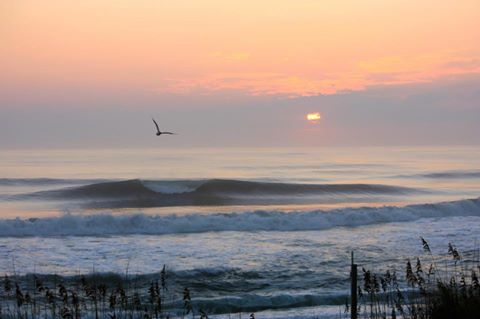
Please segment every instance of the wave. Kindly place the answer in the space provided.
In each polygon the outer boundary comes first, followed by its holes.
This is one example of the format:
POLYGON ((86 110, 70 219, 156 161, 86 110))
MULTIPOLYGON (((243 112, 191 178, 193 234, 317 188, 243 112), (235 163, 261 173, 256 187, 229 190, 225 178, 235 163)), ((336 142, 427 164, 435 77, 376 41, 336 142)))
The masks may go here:
MULTIPOLYGON (((225 293, 219 295, 210 291, 206 290, 200 282, 202 279, 204 284, 210 284, 209 278, 198 278, 199 283, 198 287, 192 286, 190 282, 177 282, 175 273, 170 272, 168 278, 170 285, 174 282, 173 287, 188 287, 195 291, 195 297, 192 301, 192 306, 196 309, 201 309, 211 315, 216 315, 237 313, 244 312, 258 312, 268 310, 288 310, 296 312, 298 308, 330 306, 339 306, 345 304, 345 299, 349 296, 348 291, 325 291, 321 293, 314 291, 308 291, 294 292, 287 290, 280 292, 259 292, 255 293, 251 290, 248 294, 243 291, 233 292, 226 290, 225 293), (212 297, 202 297, 208 295, 212 297)), ((125 281, 125 275, 105 273, 107 274, 95 274, 94 280, 100 282, 111 281, 108 286, 125 281)), ((44 282, 47 282, 62 279, 63 284, 68 286, 69 283, 78 285, 79 277, 60 277, 57 275, 42 275, 34 274, 44 282)), ((168 298, 165 305, 169 308, 169 312, 181 316, 183 312, 184 305, 184 301, 178 298, 168 298)), ((136 275, 134 285, 148 287, 149 283, 159 279, 160 275, 148 274, 150 275, 136 275)), ((32 280, 34 275, 29 275, 19 280, 32 280)), ((90 281, 92 278, 88 275, 83 277, 90 281)), ((300 316, 300 318, 305 318, 305 316, 300 316)), ((292 316, 286 316, 288 319, 292 316)))
POLYGON ((101 182, 105 182, 105 179, 66 179, 44 178, 0 178, 0 186, 37 186, 60 185, 74 185, 89 184, 101 182))
POLYGON ((304 293, 300 294, 282 294, 272 295, 247 294, 237 297, 225 297, 206 299, 197 298, 192 304, 198 309, 203 309, 209 313, 218 314, 246 312, 255 312, 267 310, 273 310, 290 309, 308 307, 327 305, 340 305, 344 304, 348 294, 329 294, 322 295, 311 293, 304 293))
POLYGON ((175 215, 148 215, 144 214, 116 215, 107 214, 85 215, 64 214, 58 217, 22 219, 8 219, 0 220, 0 237, 47 236, 102 236, 135 234, 158 235, 181 233, 195 233, 221 231, 296 231, 323 230, 338 227, 352 227, 383 223, 398 222, 409 222, 424 218, 436 218, 460 216, 480 216, 480 198, 441 203, 412 205, 402 207, 388 206, 380 207, 346 208, 331 210, 317 210, 305 212, 300 211, 294 212, 270 211, 264 210, 239 213, 230 213, 175 215))
POLYGON ((454 171, 445 171, 426 173, 421 174, 403 175, 398 175, 394 177, 401 178, 417 178, 440 179, 475 179, 480 178, 480 171, 478 170, 466 171, 468 170, 458 170, 454 171))
POLYGON ((18 195, 12 196, 13 200, 33 199, 74 200, 82 202, 82 207, 95 208, 122 208, 145 207, 192 206, 250 204, 274 204, 294 202, 296 197, 317 196, 353 195, 367 197, 373 195, 397 195, 408 194, 422 191, 417 189, 395 186, 372 184, 302 184, 213 179, 209 180, 153 181, 135 179, 131 180, 111 182, 105 182, 18 195))
POLYGON ((229 194, 274 194, 278 195, 299 194, 337 193, 352 193, 375 194, 407 193, 413 191, 413 189, 402 187, 373 184, 299 184, 277 183, 268 183, 234 180, 210 180, 198 187, 195 191, 202 193, 229 194))
MULTIPOLYGON (((264 283, 272 279, 268 277, 258 280, 261 275, 252 277, 251 273, 257 273, 253 271, 244 271, 232 268, 195 269, 178 271, 167 269, 167 275, 169 287, 188 287, 194 291, 197 297, 193 299, 192 304, 196 309, 202 309, 210 314, 219 314, 270 310, 291 309, 316 306, 343 305, 349 292, 341 289, 324 289, 321 294, 315 291, 315 286, 307 282, 303 282, 306 287, 301 287, 302 282, 298 283, 299 291, 285 285, 284 289, 264 283), (235 276, 233 283, 230 275, 235 276)), ((50 281, 61 280, 66 285, 76 285, 81 277, 88 281, 94 280, 98 282, 105 283, 109 286, 116 285, 120 282, 135 284, 135 286, 146 287, 161 277, 160 273, 140 274, 133 276, 116 273, 97 273, 78 276, 57 277, 59 275, 45 274, 30 274, 17 278, 21 281, 29 282, 35 276, 48 284, 50 281)), ((169 298, 168 303, 170 309, 183 309, 183 300, 177 298, 173 299, 169 298)))
POLYGON ((463 178, 461 179, 468 178, 480 178, 480 171, 448 171, 444 172, 438 172, 434 173, 424 174, 421 176, 428 178, 450 179, 463 178))
POLYGON ((127 195, 132 197, 145 195, 162 194, 183 194, 187 193, 204 194, 244 194, 248 195, 253 194, 272 194, 276 195, 297 194, 342 193, 365 193, 378 194, 409 193, 415 189, 404 187, 375 184, 305 184, 283 183, 261 182, 216 179, 206 180, 164 181, 152 181, 146 180, 134 179, 133 180, 102 182, 76 187, 33 193, 33 195, 37 195, 71 197, 114 197, 127 195))

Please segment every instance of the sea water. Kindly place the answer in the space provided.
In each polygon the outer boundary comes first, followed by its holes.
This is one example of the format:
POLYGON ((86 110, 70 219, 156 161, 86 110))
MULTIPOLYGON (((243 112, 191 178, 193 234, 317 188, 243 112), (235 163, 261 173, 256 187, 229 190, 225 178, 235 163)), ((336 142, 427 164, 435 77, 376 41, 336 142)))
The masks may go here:
POLYGON ((191 287, 193 301, 217 316, 240 312, 260 312, 262 317, 288 318, 301 317, 336 317, 348 295, 350 254, 353 250, 361 267, 381 271, 394 266, 401 272, 407 258, 423 257, 420 235, 428 240, 433 253, 445 254, 450 241, 461 251, 474 250, 480 228, 480 147, 452 147, 298 148, 248 149, 244 148, 202 149, 32 150, 3 151, 0 155, 0 273, 21 275, 27 273, 56 274, 67 276, 82 273, 125 273, 147 275, 158 273, 166 264, 173 285, 191 287))

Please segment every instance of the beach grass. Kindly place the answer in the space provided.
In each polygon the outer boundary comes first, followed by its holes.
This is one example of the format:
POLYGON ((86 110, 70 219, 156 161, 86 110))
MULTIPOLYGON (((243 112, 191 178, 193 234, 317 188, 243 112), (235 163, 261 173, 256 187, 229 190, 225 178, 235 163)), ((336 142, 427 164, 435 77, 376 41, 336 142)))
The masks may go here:
MULTIPOLYGON (((433 254, 428 243, 424 238, 419 237, 426 255, 412 259, 407 259, 402 272, 397 272, 393 267, 380 274, 362 267, 362 279, 359 283, 358 288, 359 303, 357 311, 359 318, 369 318, 373 319, 388 318, 437 319, 469 319, 480 318, 480 288, 478 275, 480 271, 479 254, 478 249, 461 254, 453 243, 448 243, 445 253, 437 255, 433 254)), ((349 318, 351 310, 347 301, 344 314, 340 317, 349 318)))
MULTIPOLYGON (((28 274, 21 276, 5 274, 1 280, 0 293, 0 319, 45 319, 49 318, 74 319, 88 318, 101 319, 126 319, 198 318, 203 319, 208 318, 208 309, 202 309, 197 306, 189 287, 176 287, 171 282, 165 264, 158 273, 151 275, 129 275, 127 270, 125 274, 107 273, 98 274, 94 273, 65 277, 57 275, 28 274)), ((444 253, 433 254, 426 239, 420 237, 420 242, 423 247, 424 255, 406 260, 402 267, 392 267, 381 273, 362 267, 358 284, 358 318, 378 319, 383 318, 441 319, 454 318, 479 318, 480 310, 480 286, 479 282, 480 256, 478 249, 461 253, 454 244, 448 243, 444 253)), ((341 318, 350 318, 351 306, 347 298, 344 310, 337 316, 341 318)))

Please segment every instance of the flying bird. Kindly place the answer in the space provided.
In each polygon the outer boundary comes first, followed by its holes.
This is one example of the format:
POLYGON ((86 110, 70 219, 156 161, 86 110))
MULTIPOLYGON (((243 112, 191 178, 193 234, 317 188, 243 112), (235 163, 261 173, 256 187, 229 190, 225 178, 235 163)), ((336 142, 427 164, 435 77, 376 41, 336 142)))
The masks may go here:
POLYGON ((169 132, 163 131, 165 132, 160 131, 159 127, 156 121, 152 118, 152 120, 154 123, 156 127, 157 132, 156 133, 157 136, 159 136, 163 134, 172 135, 176 135, 176 133, 169 132))

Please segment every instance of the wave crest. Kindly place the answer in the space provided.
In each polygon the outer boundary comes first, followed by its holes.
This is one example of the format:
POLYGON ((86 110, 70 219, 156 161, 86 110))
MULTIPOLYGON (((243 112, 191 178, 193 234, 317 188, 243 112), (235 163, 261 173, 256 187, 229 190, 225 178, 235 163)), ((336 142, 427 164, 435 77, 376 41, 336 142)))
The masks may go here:
POLYGON ((158 235, 180 233, 197 233, 215 231, 295 231, 322 230, 337 227, 353 227, 381 223, 414 221, 423 218, 435 218, 459 216, 480 216, 480 198, 475 199, 429 204, 412 205, 403 207, 381 207, 347 208, 326 211, 318 210, 305 212, 257 211, 238 213, 173 215, 148 215, 144 214, 122 215, 101 214, 93 215, 80 215, 66 214, 58 217, 44 218, 0 220, 0 237, 37 236, 101 236, 135 234, 158 235))
POLYGON ((294 203, 297 198, 310 198, 310 202, 315 196, 315 202, 318 202, 318 198, 327 199, 335 197, 339 200, 347 200, 349 196, 366 197, 387 195, 391 196, 425 192, 426 191, 411 188, 376 184, 310 184, 274 183, 216 179, 208 180, 162 181, 147 181, 137 179, 123 181, 95 183, 87 185, 16 195, 8 199, 18 200, 33 199, 42 199, 80 202, 80 207, 93 208, 115 208, 189 206, 258 204, 271 204, 294 203))

